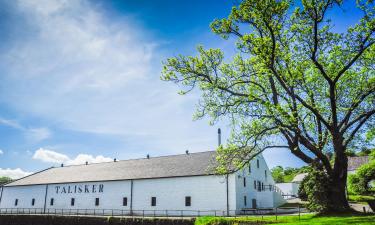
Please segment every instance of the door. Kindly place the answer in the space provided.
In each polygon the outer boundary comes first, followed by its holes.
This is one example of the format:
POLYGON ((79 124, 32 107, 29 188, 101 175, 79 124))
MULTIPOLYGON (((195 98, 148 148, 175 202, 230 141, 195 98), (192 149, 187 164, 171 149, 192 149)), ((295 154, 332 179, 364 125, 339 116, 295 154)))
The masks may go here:
POLYGON ((257 208, 257 204, 256 199, 252 199, 252 208, 255 209, 257 208))

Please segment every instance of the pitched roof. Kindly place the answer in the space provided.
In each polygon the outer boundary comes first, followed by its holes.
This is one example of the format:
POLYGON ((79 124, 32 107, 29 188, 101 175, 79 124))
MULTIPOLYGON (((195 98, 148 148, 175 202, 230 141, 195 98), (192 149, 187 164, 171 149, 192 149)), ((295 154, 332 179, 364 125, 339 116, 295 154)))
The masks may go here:
POLYGON ((356 157, 348 157, 348 171, 353 171, 357 169, 359 167, 364 164, 367 164, 369 161, 369 156, 360 156, 356 157))
POLYGON ((295 175, 295 176, 292 181, 294 183, 298 183, 302 182, 302 180, 309 174, 307 173, 303 173, 299 174, 295 175))
POLYGON ((85 165, 58 167, 53 167, 20 179, 6 185, 4 186, 18 186, 27 185, 46 184, 69 183, 82 182, 105 181, 141 179, 176 177, 207 175, 213 175, 213 169, 216 163, 215 157, 216 153, 215 151, 207 151, 209 152, 192 153, 180 155, 153 157, 142 159, 125 160, 115 162, 101 163, 85 165))

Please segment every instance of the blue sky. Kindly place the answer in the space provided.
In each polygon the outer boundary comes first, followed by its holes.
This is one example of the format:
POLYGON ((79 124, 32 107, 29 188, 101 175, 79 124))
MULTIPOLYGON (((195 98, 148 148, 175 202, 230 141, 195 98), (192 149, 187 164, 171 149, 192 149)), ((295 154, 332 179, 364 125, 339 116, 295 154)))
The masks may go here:
MULTIPOLYGON (((197 45, 202 44, 206 47, 222 48, 229 57, 235 53, 233 42, 224 41, 210 32, 209 24, 213 19, 225 17, 235 1, 213 0, 202 1, 198 0, 183 1, 161 0, 157 1, 133 0, 77 0, 73 1, 47 0, 0 0, 0 26, 2 33, 0 44, 0 153, 0 175, 8 175, 15 178, 60 163, 74 164, 88 161, 92 162, 143 157, 148 153, 152 156, 183 153, 187 149, 192 152, 214 150, 217 144, 216 129, 222 127, 224 138, 228 136, 229 128, 224 122, 209 127, 208 120, 192 121, 192 115, 200 93, 180 97, 174 85, 160 81, 161 61, 171 56, 182 54, 194 54, 197 45)), ((277 165, 290 166, 302 166, 302 162, 284 150, 264 153, 270 167, 277 165)), ((359 14, 351 5, 343 5, 344 12, 337 10, 333 11, 333 17, 337 19, 336 29, 340 30, 358 20, 359 14)))

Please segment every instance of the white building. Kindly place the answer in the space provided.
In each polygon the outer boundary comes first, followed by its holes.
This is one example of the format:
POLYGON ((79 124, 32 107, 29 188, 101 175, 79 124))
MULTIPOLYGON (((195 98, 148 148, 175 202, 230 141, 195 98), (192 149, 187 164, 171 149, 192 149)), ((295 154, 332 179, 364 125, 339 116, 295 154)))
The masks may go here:
POLYGON ((75 211, 79 213, 91 213, 103 210, 117 210, 116 213, 122 212, 136 214, 145 213, 170 214, 198 215, 219 214, 240 214, 245 209, 274 207, 284 203, 282 195, 274 190, 274 183, 271 174, 262 155, 258 155, 243 170, 224 176, 214 174, 212 169, 215 165, 215 152, 190 153, 179 155, 120 161, 114 162, 72 166, 53 167, 23 178, 6 185, 2 189, 0 199, 0 210, 25 209, 32 209, 39 212, 58 212, 63 209, 75 211))
POLYGON ((281 191, 282 192, 285 199, 295 198, 298 197, 298 192, 300 184, 305 176, 307 175, 307 173, 303 173, 301 174, 297 174, 293 179, 291 182, 283 183, 277 183, 275 184, 281 191))

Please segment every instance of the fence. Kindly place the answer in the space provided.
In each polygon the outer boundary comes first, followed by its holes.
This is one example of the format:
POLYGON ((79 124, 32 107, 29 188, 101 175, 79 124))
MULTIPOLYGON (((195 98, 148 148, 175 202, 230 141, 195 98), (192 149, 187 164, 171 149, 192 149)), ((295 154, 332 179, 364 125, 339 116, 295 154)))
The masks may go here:
MULTIPOLYGON (((215 210, 132 210, 110 209, 48 209, 44 210, 43 208, 0 208, 0 214, 7 215, 11 214, 36 215, 50 215, 73 216, 108 216, 131 217, 183 217, 218 216, 228 216, 227 211, 215 210)), ((274 215, 276 216, 284 214, 294 214, 300 216, 301 213, 307 212, 306 209, 298 207, 279 207, 277 208, 261 208, 253 209, 231 210, 229 212, 229 216, 233 217, 249 215, 274 215)))

